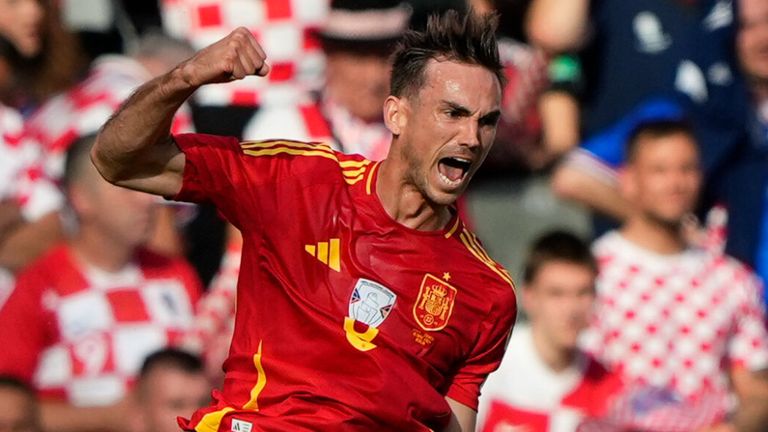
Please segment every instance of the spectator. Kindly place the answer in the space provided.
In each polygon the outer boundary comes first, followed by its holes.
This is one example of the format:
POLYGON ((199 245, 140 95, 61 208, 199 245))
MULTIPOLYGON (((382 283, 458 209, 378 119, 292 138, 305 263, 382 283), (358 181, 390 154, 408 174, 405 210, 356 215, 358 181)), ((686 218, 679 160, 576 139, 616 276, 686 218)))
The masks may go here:
POLYGON ((761 430, 768 422, 768 337, 765 326, 765 313, 759 298, 757 281, 750 271, 729 257, 688 245, 682 231, 683 219, 694 207, 701 181, 697 146, 689 125, 679 121, 643 122, 632 134, 627 147, 627 163, 621 178, 621 189, 624 199, 633 203, 632 211, 619 230, 608 232, 595 243, 594 250, 600 264, 597 305, 586 345, 604 364, 620 370, 627 386, 636 388, 640 402, 629 404, 636 413, 643 410, 638 407, 659 405, 680 414, 695 413, 684 429, 677 422, 684 421, 668 414, 664 424, 633 423, 625 426, 633 430, 672 430, 670 424, 677 424, 677 431, 706 426, 733 427, 740 431, 761 430), (733 412, 729 402, 730 394, 735 394, 739 403, 733 412))
POLYGON ((478 414, 482 431, 495 431, 522 428, 529 432, 574 431, 582 418, 603 416, 613 394, 620 390, 620 381, 616 375, 607 371, 604 367, 577 347, 577 338, 586 327, 594 300, 597 265, 588 245, 571 233, 555 231, 541 236, 533 245, 524 272, 524 284, 521 292, 522 305, 530 322, 516 326, 499 369, 491 374, 482 389, 478 414))
POLYGON ((0 376, 0 432, 41 432, 37 402, 33 390, 21 381, 15 378, 8 376, 0 376))
POLYGON ((40 103, 52 95, 70 86, 74 81, 82 66, 82 59, 74 37, 64 29, 60 19, 58 6, 51 0, 20 0, 0 2, 0 34, 8 39, 21 54, 20 61, 14 64, 18 84, 10 99, 10 104, 18 108, 28 109, 40 103))
MULTIPOLYGON (((609 129, 628 116, 651 97, 664 97, 672 100, 691 116, 702 151, 702 161, 707 180, 716 181, 726 161, 744 142, 743 120, 747 112, 746 92, 733 55, 733 40, 735 28, 734 11, 730 1, 706 0, 691 2, 672 0, 652 0, 645 2, 570 0, 534 0, 528 26, 533 42, 552 53, 580 50, 584 75, 584 89, 580 96, 582 136, 590 138, 609 129)), ((553 176, 553 187, 559 195, 579 201, 620 220, 629 215, 631 204, 623 201, 616 189, 616 169, 623 161, 623 140, 617 139, 599 148, 587 145, 572 154, 553 176)), ((563 127, 576 128, 580 122, 572 116, 561 119, 563 127)), ((705 197, 708 206, 712 189, 708 181, 705 197)))
MULTIPOLYGON (((765 285, 768 281, 768 186, 768 3, 758 0, 739 0, 739 30, 737 40, 737 52, 743 70, 747 76, 753 102, 750 118, 750 136, 752 145, 747 147, 734 163, 736 167, 726 183, 731 189, 724 194, 731 198, 730 207, 747 206, 751 203, 760 203, 763 207, 753 212, 730 213, 729 218, 732 226, 746 226, 756 230, 752 236, 741 236, 729 242, 729 250, 737 257, 754 265, 765 285)), ((768 299, 768 292, 764 298, 768 299)))
MULTIPOLYGON (((39 175, 37 145, 23 137, 23 119, 18 111, 0 102, 0 306, 10 292, 13 284, 12 274, 39 248, 45 247, 51 244, 49 239, 58 237, 60 230, 58 219, 52 212, 60 205, 61 197, 56 187, 39 175)), ((0 101, 7 90, 14 87, 13 80, 12 62, 19 54, 12 44, 0 35, 0 101)))
POLYGON ((205 376, 203 365, 201 359, 190 353, 172 348, 168 348, 155 352, 147 357, 142 366, 137 385, 137 397, 140 413, 139 417, 144 421, 144 432, 179 432, 179 427, 176 418, 208 404, 210 400, 208 396, 210 389, 210 385, 205 376))
POLYGON ((33 382, 42 397, 42 412, 45 429, 52 431, 80 431, 121 429, 130 403, 126 396, 145 356, 158 349, 178 343, 193 322, 193 307, 201 289, 191 268, 184 261, 165 258, 141 248, 151 228, 155 200, 151 196, 114 187, 100 178, 88 157, 94 138, 85 137, 73 145, 68 152, 65 180, 67 196, 79 223, 77 233, 65 243, 52 249, 19 275, 15 289, 0 311, 0 345, 10 347, 0 358, 0 373, 12 374, 33 382))

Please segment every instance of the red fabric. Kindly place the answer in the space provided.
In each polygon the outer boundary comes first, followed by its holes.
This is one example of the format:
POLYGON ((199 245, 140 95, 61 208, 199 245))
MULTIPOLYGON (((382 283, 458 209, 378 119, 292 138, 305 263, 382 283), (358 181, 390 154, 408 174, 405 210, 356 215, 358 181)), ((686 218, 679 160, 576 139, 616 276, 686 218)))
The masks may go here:
MULTIPOLYGON (((489 260, 481 261, 477 239, 455 218, 444 231, 419 232, 395 223, 384 211, 375 193, 376 164, 320 146, 291 142, 238 143, 236 139, 201 135, 180 135, 175 140, 186 156, 183 188, 176 200, 211 201, 243 233, 244 243, 237 297, 237 314, 224 385, 213 406, 195 413, 190 422, 182 422, 184 429, 193 429, 205 414, 227 407, 234 408, 213 426, 229 432, 233 419, 250 422, 259 431, 442 430, 451 414, 445 396, 476 409, 479 386, 500 361, 515 314, 514 293, 505 271, 489 260), (357 331, 373 328, 378 331, 369 342, 375 346, 365 352, 355 347, 355 335, 345 333, 344 321, 352 315, 360 322, 366 319, 352 311, 360 301, 379 301, 364 291, 356 296, 363 279, 379 284, 396 297, 391 307, 367 308, 382 319, 377 324, 352 322, 357 331), (322 261, 320 249, 333 248, 333 239, 338 239, 339 271, 322 261), (425 310, 435 313, 433 323, 445 323, 445 328, 430 332, 418 319, 425 310), (263 374, 255 364, 258 352, 263 374), (242 407, 258 405, 258 412, 242 407), (259 378, 266 383, 259 391, 259 378), (475 253, 464 245, 472 243, 475 253)), ((377 298, 387 298, 380 290, 377 298)))

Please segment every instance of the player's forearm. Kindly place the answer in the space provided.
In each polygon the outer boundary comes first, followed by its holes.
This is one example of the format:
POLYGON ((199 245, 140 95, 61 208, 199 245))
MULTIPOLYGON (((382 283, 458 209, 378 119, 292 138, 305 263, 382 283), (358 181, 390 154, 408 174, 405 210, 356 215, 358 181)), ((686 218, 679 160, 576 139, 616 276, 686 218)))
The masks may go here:
POLYGON ((171 124, 174 114, 197 87, 184 79, 181 66, 144 84, 127 100, 113 117, 108 121, 100 132, 92 153, 94 163, 101 174, 109 181, 115 183, 138 176, 157 175, 177 150, 170 137, 171 124))
POLYGON ((560 53, 574 50, 580 47, 586 40, 588 32, 590 0, 533 0, 527 18, 527 29, 528 35, 534 44, 540 47, 549 53, 560 53))

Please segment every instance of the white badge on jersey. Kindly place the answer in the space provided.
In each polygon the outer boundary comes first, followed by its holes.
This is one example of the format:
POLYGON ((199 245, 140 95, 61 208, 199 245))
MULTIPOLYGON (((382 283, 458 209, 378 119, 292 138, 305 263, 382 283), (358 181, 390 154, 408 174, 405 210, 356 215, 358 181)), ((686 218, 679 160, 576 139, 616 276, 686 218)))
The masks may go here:
POLYGON ((372 327, 378 327, 386 318, 394 306, 397 297, 391 290, 384 286, 375 282, 362 278, 357 281, 352 293, 349 304, 349 316, 355 320, 366 324, 372 327))

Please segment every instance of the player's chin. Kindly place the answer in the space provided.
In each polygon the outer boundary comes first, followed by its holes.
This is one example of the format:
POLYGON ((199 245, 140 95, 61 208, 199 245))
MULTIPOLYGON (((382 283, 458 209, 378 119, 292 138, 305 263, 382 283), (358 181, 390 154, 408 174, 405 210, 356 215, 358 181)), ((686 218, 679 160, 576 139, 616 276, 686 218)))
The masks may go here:
POLYGON ((455 187, 446 187, 443 185, 438 184, 431 187, 427 194, 427 199, 434 204, 442 206, 451 206, 455 203, 465 190, 465 185, 459 185, 455 187))

